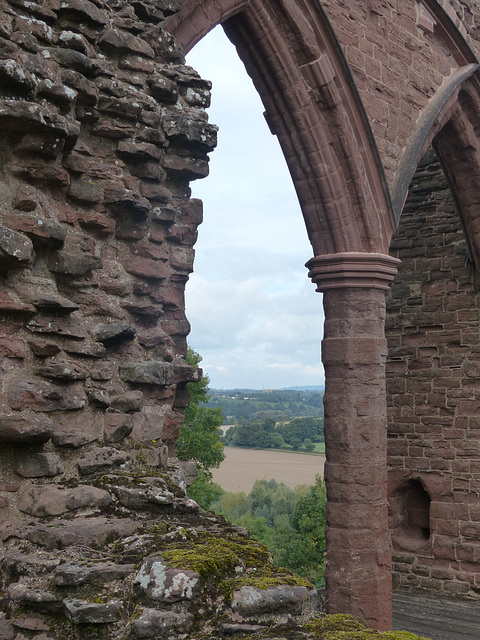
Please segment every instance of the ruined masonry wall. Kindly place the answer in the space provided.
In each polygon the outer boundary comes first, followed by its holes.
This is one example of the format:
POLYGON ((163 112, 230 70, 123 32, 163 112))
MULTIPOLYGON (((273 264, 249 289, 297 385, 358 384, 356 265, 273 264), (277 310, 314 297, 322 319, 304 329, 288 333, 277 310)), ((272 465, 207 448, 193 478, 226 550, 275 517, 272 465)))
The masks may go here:
POLYGON ((390 249, 402 262, 388 301, 387 334, 389 349, 387 376, 389 431, 389 486, 392 540, 394 555, 394 581, 398 587, 429 589, 451 595, 478 597, 480 586, 480 506, 480 427, 478 390, 480 378, 480 301, 478 277, 468 259, 465 239, 448 186, 435 156, 430 152, 417 171, 398 232, 390 249), (414 481, 419 493, 401 494, 408 481, 414 481))
POLYGON ((209 105, 211 85, 185 64, 183 54, 171 37, 161 32, 162 21, 182 4, 171 0, 137 3, 78 0, 50 0, 39 3, 23 0, 0 1, 0 521, 18 517, 60 515, 104 507, 105 494, 64 485, 88 483, 89 473, 121 465, 138 456, 153 466, 164 464, 177 436, 187 398, 186 383, 199 378, 199 371, 184 364, 189 326, 184 313, 184 287, 192 268, 197 225, 202 221, 202 202, 190 199, 189 181, 208 175, 208 154, 216 145, 216 127, 208 123, 205 108, 209 105), (59 481, 65 489, 57 500, 59 481))

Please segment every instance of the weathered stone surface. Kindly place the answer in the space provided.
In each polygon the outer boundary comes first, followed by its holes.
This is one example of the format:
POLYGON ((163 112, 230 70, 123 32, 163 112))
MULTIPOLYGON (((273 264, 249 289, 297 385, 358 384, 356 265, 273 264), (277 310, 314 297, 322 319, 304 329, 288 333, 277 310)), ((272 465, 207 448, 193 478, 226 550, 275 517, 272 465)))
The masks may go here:
POLYGON ((104 545, 106 541, 131 535, 139 528, 140 523, 124 518, 119 519, 113 518, 109 519, 104 517, 79 517, 72 520, 55 520, 55 527, 44 525, 37 525, 29 530, 26 535, 29 540, 48 549, 63 549, 71 545, 91 544, 104 545))
POLYGON ((150 203, 146 199, 126 188, 123 185, 116 182, 111 182, 104 187, 104 201, 109 207, 112 212, 118 215, 130 215, 141 220, 145 218, 148 214, 150 209, 150 203))
MULTIPOLYGON (((193 462, 189 461, 181 461, 175 459, 173 465, 174 470, 173 475, 177 482, 179 486, 186 490, 186 488, 192 485, 194 481, 198 478, 198 469, 197 465, 193 462)), ((170 459, 169 461, 170 465, 171 463, 170 459)))
POLYGON ((55 485, 26 485, 20 490, 18 505, 20 511, 36 517, 43 517, 56 516, 86 508, 106 508, 113 500, 108 492, 88 485, 80 485, 74 488, 67 488, 55 485))
POLYGON ((46 378, 50 378, 58 380, 71 381, 85 380, 89 372, 80 364, 72 361, 60 361, 58 362, 52 361, 36 369, 36 373, 41 376, 46 378))
POLYGON ((127 413, 141 411, 143 404, 143 393, 139 390, 132 391, 128 391, 121 395, 115 395, 111 397, 111 407, 116 411, 127 413))
POLYGON ((133 419, 130 414, 122 413, 106 413, 104 420, 104 440, 108 443, 115 443, 120 442, 132 432, 133 428, 133 419))
POLYGON ((139 618, 133 622, 135 630, 139 638, 157 638, 169 633, 180 632, 188 632, 191 628, 193 621, 193 616, 189 613, 181 613, 172 611, 144 608, 139 618))
POLYGON ((94 331, 94 335, 96 340, 106 346, 109 346, 133 339, 136 333, 135 328, 129 325, 114 323, 108 324, 98 324, 94 331))
POLYGON ((102 268, 102 261, 100 257, 85 253, 68 253, 63 251, 56 254, 51 257, 48 264, 50 271, 64 275, 75 277, 80 277, 84 276, 93 270, 102 268))
POLYGON ((104 486, 116 497, 120 504, 130 509, 139 509, 152 508, 153 504, 162 506, 174 504, 174 494, 159 479, 145 477, 139 478, 134 486, 125 486, 114 476, 109 476, 105 481, 104 486))
POLYGON ((111 360, 104 360, 95 363, 90 366, 90 376, 92 380, 96 381, 100 381, 104 382, 112 379, 116 372, 116 363, 111 360))
POLYGON ((36 445, 44 443, 51 439, 54 429, 53 422, 46 416, 27 413, 19 414, 0 414, 0 442, 9 443, 36 445))
POLYGON ((20 132, 46 130, 55 135, 71 137, 77 137, 79 132, 77 123, 53 112, 48 107, 36 103, 1 99, 0 102, 0 129, 3 130, 20 132))
POLYGON ((195 595, 200 585, 200 575, 194 571, 177 569, 172 569, 166 564, 161 556, 147 558, 140 569, 135 579, 135 584, 151 599, 155 601, 166 602, 176 602, 182 600, 191 600, 195 595))
POLYGON ((80 472, 83 475, 88 475, 100 471, 104 471, 109 469, 114 466, 118 466, 124 463, 128 460, 128 453, 109 447, 104 447, 102 448, 94 448, 90 450, 83 456, 79 459, 77 464, 80 472))
POLYGON ((239 591, 234 591, 232 601, 232 609, 244 617, 260 615, 266 613, 289 613, 300 614, 305 610, 313 610, 315 606, 317 596, 315 590, 308 590, 306 587, 283 585, 276 587, 272 587, 265 589, 260 589, 253 587, 242 587, 239 591))
POLYGON ((32 304, 37 308, 48 313, 69 314, 79 309, 79 306, 65 297, 58 295, 40 294, 29 291, 24 293, 24 297, 26 301, 32 304))
POLYGON ((83 340, 86 336, 86 332, 84 328, 68 318, 62 319, 54 317, 45 318, 43 317, 36 317, 27 323, 26 328, 32 333, 56 335, 77 340, 83 340))
POLYGON ((155 56, 153 49, 143 40, 128 33, 115 29, 106 30, 99 39, 99 45, 108 50, 112 49, 116 51, 124 52, 141 55, 150 58, 154 58, 155 56))
POLYGON ((33 245, 29 238, 22 234, 4 227, 0 227, 0 263, 4 266, 20 266, 28 264, 33 259, 33 245))
POLYGON ((11 579, 16 582, 18 578, 23 575, 49 575, 60 563, 60 559, 44 558, 37 555, 23 553, 14 548, 6 550, 3 565, 11 579))
MULTIPOLYGON (((55 249, 61 248, 64 242, 66 234, 66 229, 64 225, 52 219, 33 215, 16 213, 15 215, 6 216, 5 221, 11 228, 23 233, 29 237, 35 246, 48 246, 55 249)), ((32 195, 25 193, 17 195, 16 207, 25 210, 31 210, 36 208, 36 201, 32 195)))
POLYGON ((5 357, 15 359, 22 359, 26 357, 26 352, 25 345, 24 341, 13 337, 0 336, 0 357, 5 357))
POLYGON ((203 371, 201 368, 196 367, 189 365, 185 363, 175 363, 174 368, 174 380, 176 384, 182 382, 186 383, 191 382, 198 382, 202 379, 203 371))
POLYGON ((123 607, 123 602, 120 600, 112 600, 102 603, 93 603, 78 599, 65 599, 63 602, 67 616, 74 624, 104 624, 115 621, 120 617, 123 607))
POLYGON ((100 236, 105 237, 114 233, 115 229, 115 221, 107 216, 99 213, 92 213, 89 211, 78 211, 78 221, 81 227, 86 229, 91 230, 100 236))
POLYGON ((158 443, 162 441, 165 419, 163 415, 153 411, 144 411, 133 414, 134 426, 131 436, 133 440, 138 442, 149 443, 153 442, 158 443))
POLYGON ((61 352, 61 348, 56 342, 45 340, 39 339, 37 340, 29 340, 28 344, 33 354, 38 357, 50 357, 55 355, 61 352))
MULTIPOLYGON (((85 20, 89 23, 102 26, 108 23, 105 13, 101 10, 93 3, 88 0, 62 0, 61 4, 58 8, 59 14, 73 14, 76 18, 76 19, 81 21, 85 20)), ((72 39, 70 38, 66 41, 70 44, 72 39)))
POLYGON ((162 280, 168 277, 168 271, 164 263, 148 258, 133 258, 124 262, 124 267, 127 272, 139 277, 155 280, 162 280))
POLYGON ((54 593, 37 589, 29 589, 26 585, 19 583, 14 583, 8 586, 7 592, 9 599, 19 606, 26 606, 42 612, 54 612, 59 611, 62 607, 62 601, 60 597, 54 593))
POLYGON ((0 294, 0 311, 7 314, 30 315, 34 314, 36 310, 34 306, 20 301, 19 297, 11 292, 6 291, 2 291, 0 294))
POLYGON ((80 355, 95 358, 103 358, 106 354, 106 349, 104 345, 98 342, 84 341, 80 342, 68 341, 63 341, 62 344, 63 350, 67 353, 73 355, 80 355))
POLYGON ((52 436, 52 442, 57 446, 77 448, 89 443, 93 442, 101 437, 101 428, 98 420, 90 414, 78 412, 72 413, 67 413, 61 412, 53 418, 55 423, 54 432, 52 436))
POLYGON ((53 572, 52 579, 52 584, 59 586, 75 586, 92 582, 99 579, 103 582, 108 582, 116 580, 122 580, 135 571, 135 565, 131 564, 116 564, 112 562, 98 562, 94 563, 84 562, 78 564, 67 562, 57 566, 53 572))
POLYGON ((120 378, 126 382, 137 384, 142 384, 160 386, 165 386, 173 383, 174 375, 173 365, 171 363, 158 361, 149 361, 145 362, 136 362, 124 363, 119 368, 119 372, 120 378))
POLYGON ((72 180, 68 192, 70 197, 80 202, 88 204, 94 204, 102 200, 102 191, 101 186, 91 181, 80 178, 72 180))
POLYGON ((110 406, 110 399, 108 393, 104 390, 95 388, 87 390, 87 395, 89 403, 97 407, 106 408, 110 406))
POLYGON ((57 454, 52 452, 29 452, 28 457, 23 453, 16 456, 15 470, 21 477, 33 477, 54 476, 63 472, 64 468, 63 462, 57 454))
POLYGON ((21 164, 19 163, 10 165, 10 171, 17 177, 25 180, 35 185, 57 189, 61 189, 68 186, 70 182, 70 178, 68 173, 58 167, 37 162, 29 161, 21 164))
POLYGON ((8 392, 8 399, 11 407, 17 410, 48 411, 63 411, 83 408, 86 404, 86 397, 83 388, 74 385, 64 386, 55 385, 47 381, 34 380, 28 381, 22 380, 11 387, 8 392))
POLYGON ((0 615, 0 636, 5 640, 14 640, 15 636, 16 636, 16 632, 14 628, 6 618, 5 614, 2 612, 0 615))

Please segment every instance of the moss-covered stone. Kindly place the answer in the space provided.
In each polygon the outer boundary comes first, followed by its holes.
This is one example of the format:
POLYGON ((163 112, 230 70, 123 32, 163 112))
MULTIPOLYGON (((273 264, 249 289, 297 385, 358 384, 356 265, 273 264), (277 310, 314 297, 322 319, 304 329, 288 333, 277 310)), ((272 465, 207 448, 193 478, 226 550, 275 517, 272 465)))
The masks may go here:
POLYGON ((313 633, 313 639, 318 640, 428 640, 428 639, 406 631, 395 631, 381 632, 367 628, 365 623, 352 616, 344 614, 334 614, 315 617, 302 625, 305 629, 313 633))

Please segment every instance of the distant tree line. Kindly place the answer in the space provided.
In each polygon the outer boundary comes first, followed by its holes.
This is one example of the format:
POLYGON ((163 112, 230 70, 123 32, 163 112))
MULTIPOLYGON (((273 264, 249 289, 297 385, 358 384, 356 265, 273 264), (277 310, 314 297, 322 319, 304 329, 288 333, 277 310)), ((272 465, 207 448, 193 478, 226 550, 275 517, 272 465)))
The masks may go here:
POLYGON ((323 425, 323 417, 310 417, 306 418, 296 418, 287 422, 278 423, 272 417, 261 422, 243 422, 228 429, 222 439, 225 445, 250 448, 289 448, 311 452, 315 449, 315 442, 324 442, 323 425))
POLYGON ((323 417, 323 391, 274 390, 270 391, 246 390, 209 390, 210 396, 207 407, 221 407, 223 412, 225 424, 236 424, 241 421, 260 422, 270 418, 274 419, 278 422, 289 420, 296 417, 323 417))

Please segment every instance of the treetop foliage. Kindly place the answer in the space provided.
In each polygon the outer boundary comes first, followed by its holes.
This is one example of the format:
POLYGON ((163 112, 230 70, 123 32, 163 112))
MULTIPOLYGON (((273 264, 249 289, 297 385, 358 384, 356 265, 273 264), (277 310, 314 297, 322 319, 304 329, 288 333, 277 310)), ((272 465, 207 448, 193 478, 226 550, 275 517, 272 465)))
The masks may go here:
MULTIPOLYGON (((184 418, 176 445, 176 455, 181 460, 191 460, 196 462, 199 469, 199 477, 189 490, 189 495, 205 508, 209 507, 210 502, 218 498, 222 491, 220 487, 211 482, 212 476, 210 469, 218 467, 224 459, 224 446, 220 439, 219 427, 223 424, 223 417, 221 408, 213 408, 205 406, 209 398, 208 392, 209 378, 205 374, 200 381, 188 383, 187 387, 190 395, 190 403, 185 412, 184 418)), ((186 361, 193 366, 198 366, 203 358, 189 346, 186 361)))
POLYGON ((214 510, 222 514, 234 524, 248 528, 252 536, 268 546, 277 565, 284 566, 301 576, 307 578, 318 586, 323 586, 325 541, 324 534, 326 493, 323 481, 318 475, 315 483, 312 487, 302 486, 292 489, 282 483, 278 483, 274 480, 257 480, 248 496, 243 492, 236 493, 226 492, 211 506, 214 510))

